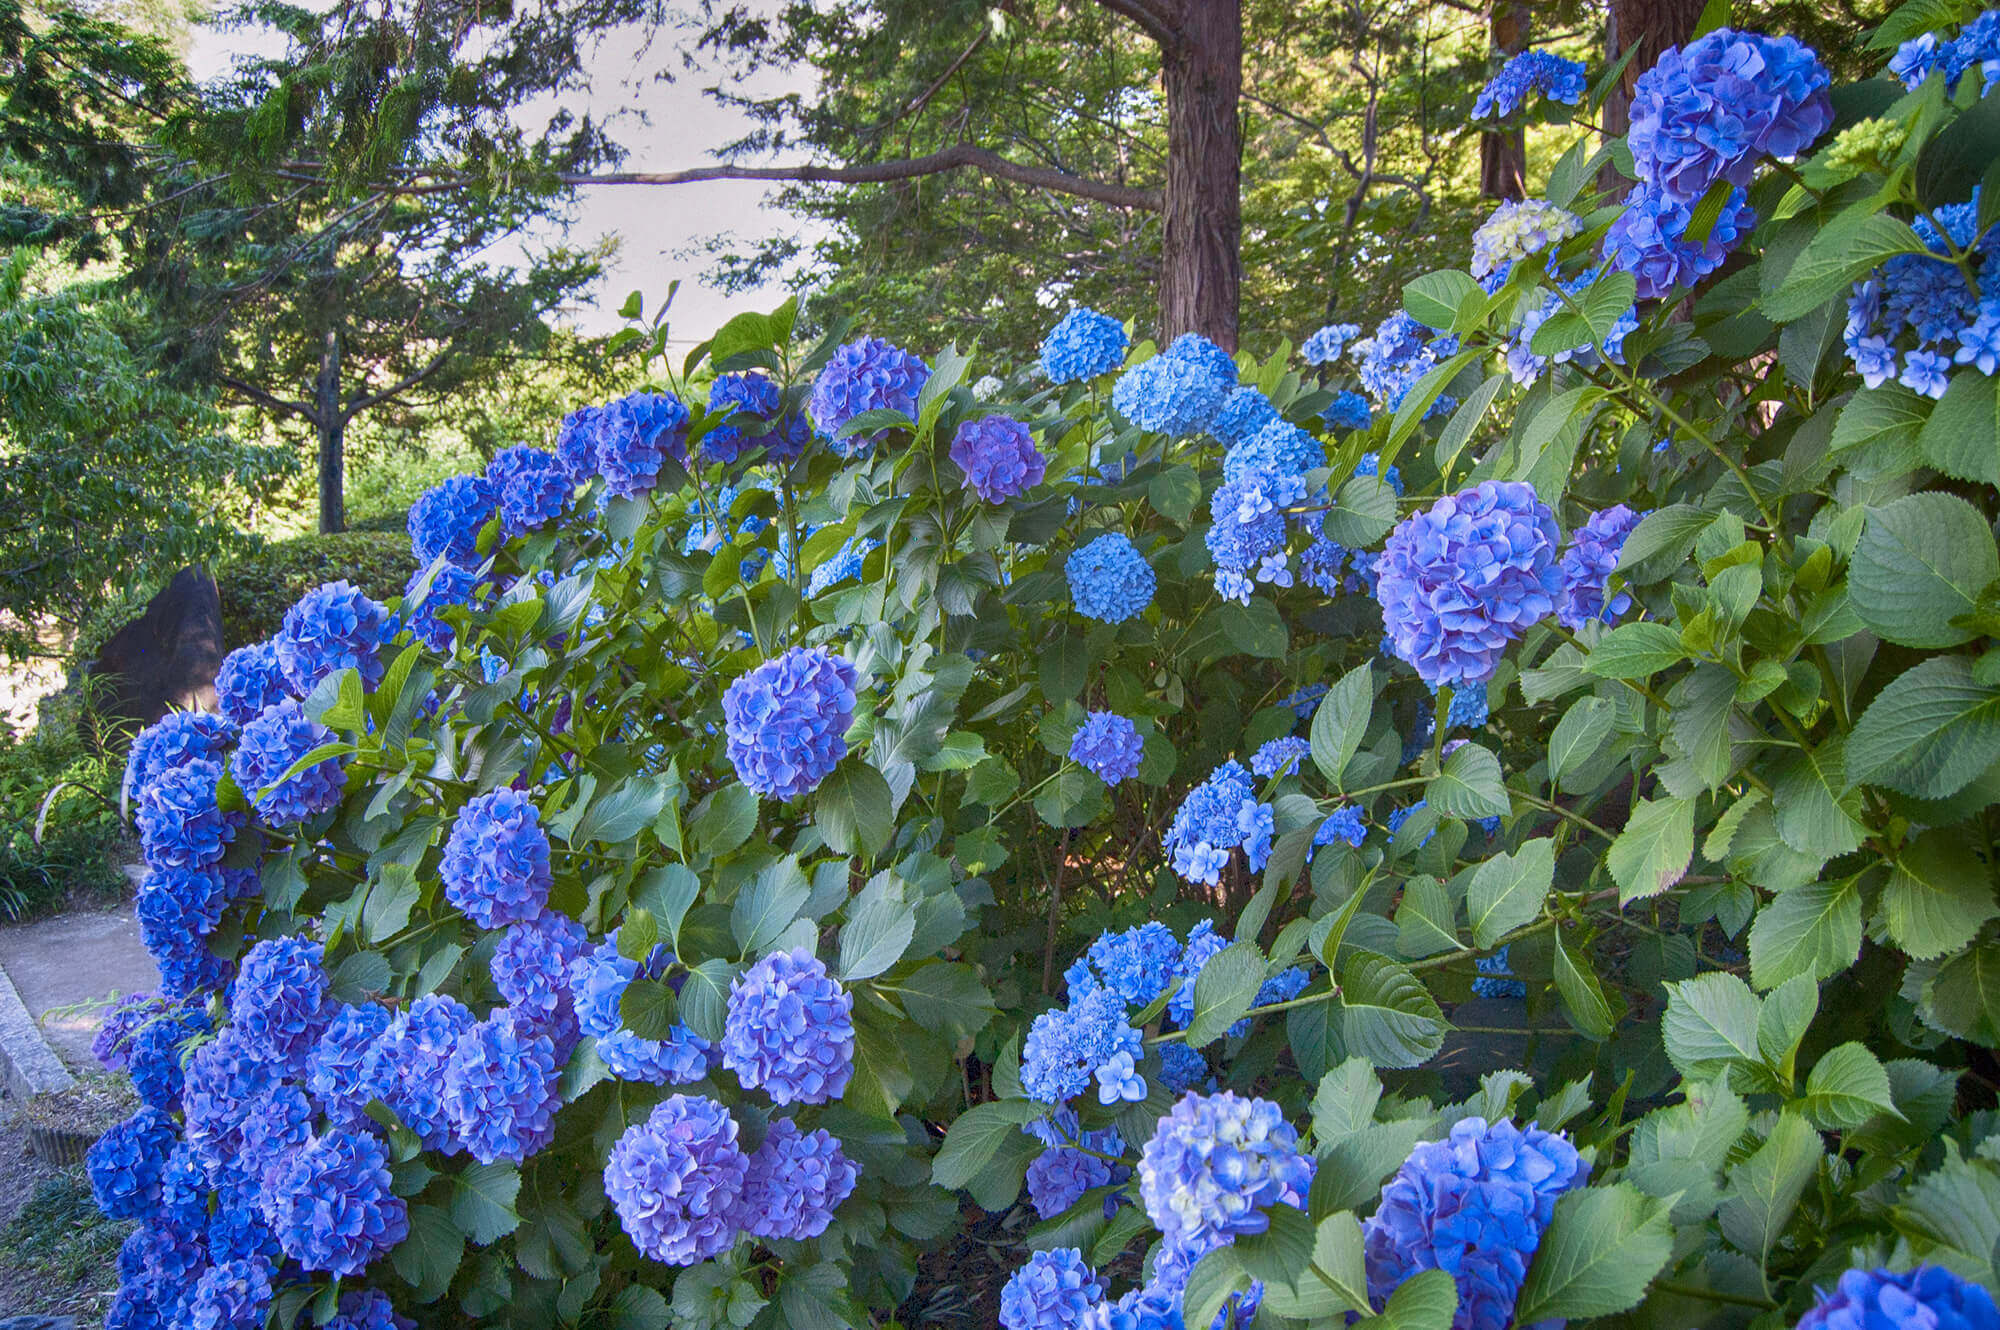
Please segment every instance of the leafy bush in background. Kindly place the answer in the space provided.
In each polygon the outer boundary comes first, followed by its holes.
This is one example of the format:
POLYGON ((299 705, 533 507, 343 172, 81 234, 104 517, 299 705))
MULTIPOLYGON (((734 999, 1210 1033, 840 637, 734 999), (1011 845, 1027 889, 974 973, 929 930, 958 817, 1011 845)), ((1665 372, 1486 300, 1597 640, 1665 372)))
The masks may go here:
POLYGON ((405 537, 386 531, 353 531, 328 535, 314 534, 272 543, 223 565, 215 574, 221 598, 225 643, 237 645, 263 640, 276 631, 286 611, 309 589, 326 581, 349 581, 373 596, 391 597, 403 587, 415 566, 405 537))
POLYGON ((0 913, 16 918, 69 901, 118 897, 127 885, 123 867, 135 849, 115 804, 122 740, 106 745, 95 722, 82 716, 85 699, 72 693, 45 703, 40 725, 28 736, 0 735, 0 866, 0 913))

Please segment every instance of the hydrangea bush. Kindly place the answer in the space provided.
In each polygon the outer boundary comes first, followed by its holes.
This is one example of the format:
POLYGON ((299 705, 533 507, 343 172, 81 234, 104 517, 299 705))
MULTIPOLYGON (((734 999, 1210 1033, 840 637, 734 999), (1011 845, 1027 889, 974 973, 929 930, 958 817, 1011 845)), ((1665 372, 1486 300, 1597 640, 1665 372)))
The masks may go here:
POLYGON ((389 605, 337 583, 306 595, 274 638, 230 658, 219 717, 171 717, 138 739, 127 784, 148 868, 138 912, 163 991, 120 1006, 99 1045, 145 1100, 88 1161, 106 1211, 135 1220, 112 1324, 864 1327, 939 1320, 938 1289, 1005 1261, 984 1302, 1007 1328, 1663 1326, 1993 1326, 2000 1158, 1990 1138, 2000 999, 1992 808, 2000 798, 2000 440, 1991 259, 2000 135, 1983 99, 1998 18, 1924 0, 1870 37, 1887 75, 1845 87, 1791 39, 1712 27, 1637 80, 1629 137, 1607 145, 1593 127, 1615 72, 1530 52, 1501 70, 1479 113, 1572 135, 1536 199, 1501 209, 1457 270, 1413 277, 1400 308, 1252 358, 1190 336, 1151 342, 1102 311, 1063 311, 1032 365, 795 328, 794 308, 736 319, 677 366, 650 325, 620 333, 634 387, 427 494, 409 524, 424 569, 389 605))

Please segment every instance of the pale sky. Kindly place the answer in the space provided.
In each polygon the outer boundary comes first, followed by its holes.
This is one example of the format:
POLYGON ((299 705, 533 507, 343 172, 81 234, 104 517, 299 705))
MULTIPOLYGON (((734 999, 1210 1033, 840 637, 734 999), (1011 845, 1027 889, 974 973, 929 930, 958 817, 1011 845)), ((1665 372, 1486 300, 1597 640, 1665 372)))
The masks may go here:
MULTIPOLYGON (((704 257, 675 258, 676 253, 708 235, 732 231, 745 240, 767 235, 802 233, 801 222, 763 203, 772 186, 758 182, 714 182, 671 186, 601 186, 580 191, 571 241, 582 245, 602 235, 616 235, 621 247, 595 292, 596 302, 569 313, 568 322, 588 333, 605 333, 623 325, 616 312, 630 290, 644 291, 648 316, 676 277, 682 281, 670 321, 672 342, 689 345, 704 339, 733 314, 773 309, 787 294, 776 283, 763 291, 728 295, 700 283, 704 257)), ((637 41, 612 38, 591 61, 591 88, 571 105, 601 118, 621 110, 644 109, 652 123, 620 122, 613 134, 631 150, 621 170, 662 171, 712 163, 712 149, 741 135, 748 122, 702 95, 699 81, 658 82, 651 74, 674 53, 667 48, 640 55, 637 41)), ((188 59, 192 74, 201 81, 225 71, 238 55, 278 53, 283 41, 268 30, 223 31, 204 26, 195 30, 188 59)), ((523 123, 541 127, 551 102, 525 108, 523 123)), ((780 82, 756 89, 767 94, 785 86, 780 82)))

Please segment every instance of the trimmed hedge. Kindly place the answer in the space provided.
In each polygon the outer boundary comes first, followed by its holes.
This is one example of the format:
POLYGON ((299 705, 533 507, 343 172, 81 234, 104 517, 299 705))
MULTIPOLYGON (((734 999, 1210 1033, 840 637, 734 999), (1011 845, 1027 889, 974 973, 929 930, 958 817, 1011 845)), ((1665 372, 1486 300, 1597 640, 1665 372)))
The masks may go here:
POLYGON ((374 598, 385 599, 400 595, 415 567, 407 536, 399 532, 352 531, 329 535, 314 534, 272 544, 217 571, 220 592, 225 643, 230 649, 264 639, 279 629, 284 613, 307 591, 323 583, 344 579, 374 598))

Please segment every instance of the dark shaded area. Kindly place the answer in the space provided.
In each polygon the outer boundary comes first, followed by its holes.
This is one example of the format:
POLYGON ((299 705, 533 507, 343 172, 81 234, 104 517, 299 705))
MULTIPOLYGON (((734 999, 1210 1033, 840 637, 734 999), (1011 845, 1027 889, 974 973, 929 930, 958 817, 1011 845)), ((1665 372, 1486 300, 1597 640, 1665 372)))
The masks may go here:
POLYGON ((205 570, 189 566, 181 570, 150 602, 141 616, 117 631, 85 668, 89 676, 106 682, 99 699, 100 719, 146 725, 160 718, 168 709, 213 708, 213 681, 225 650, 220 595, 216 580, 205 570))

